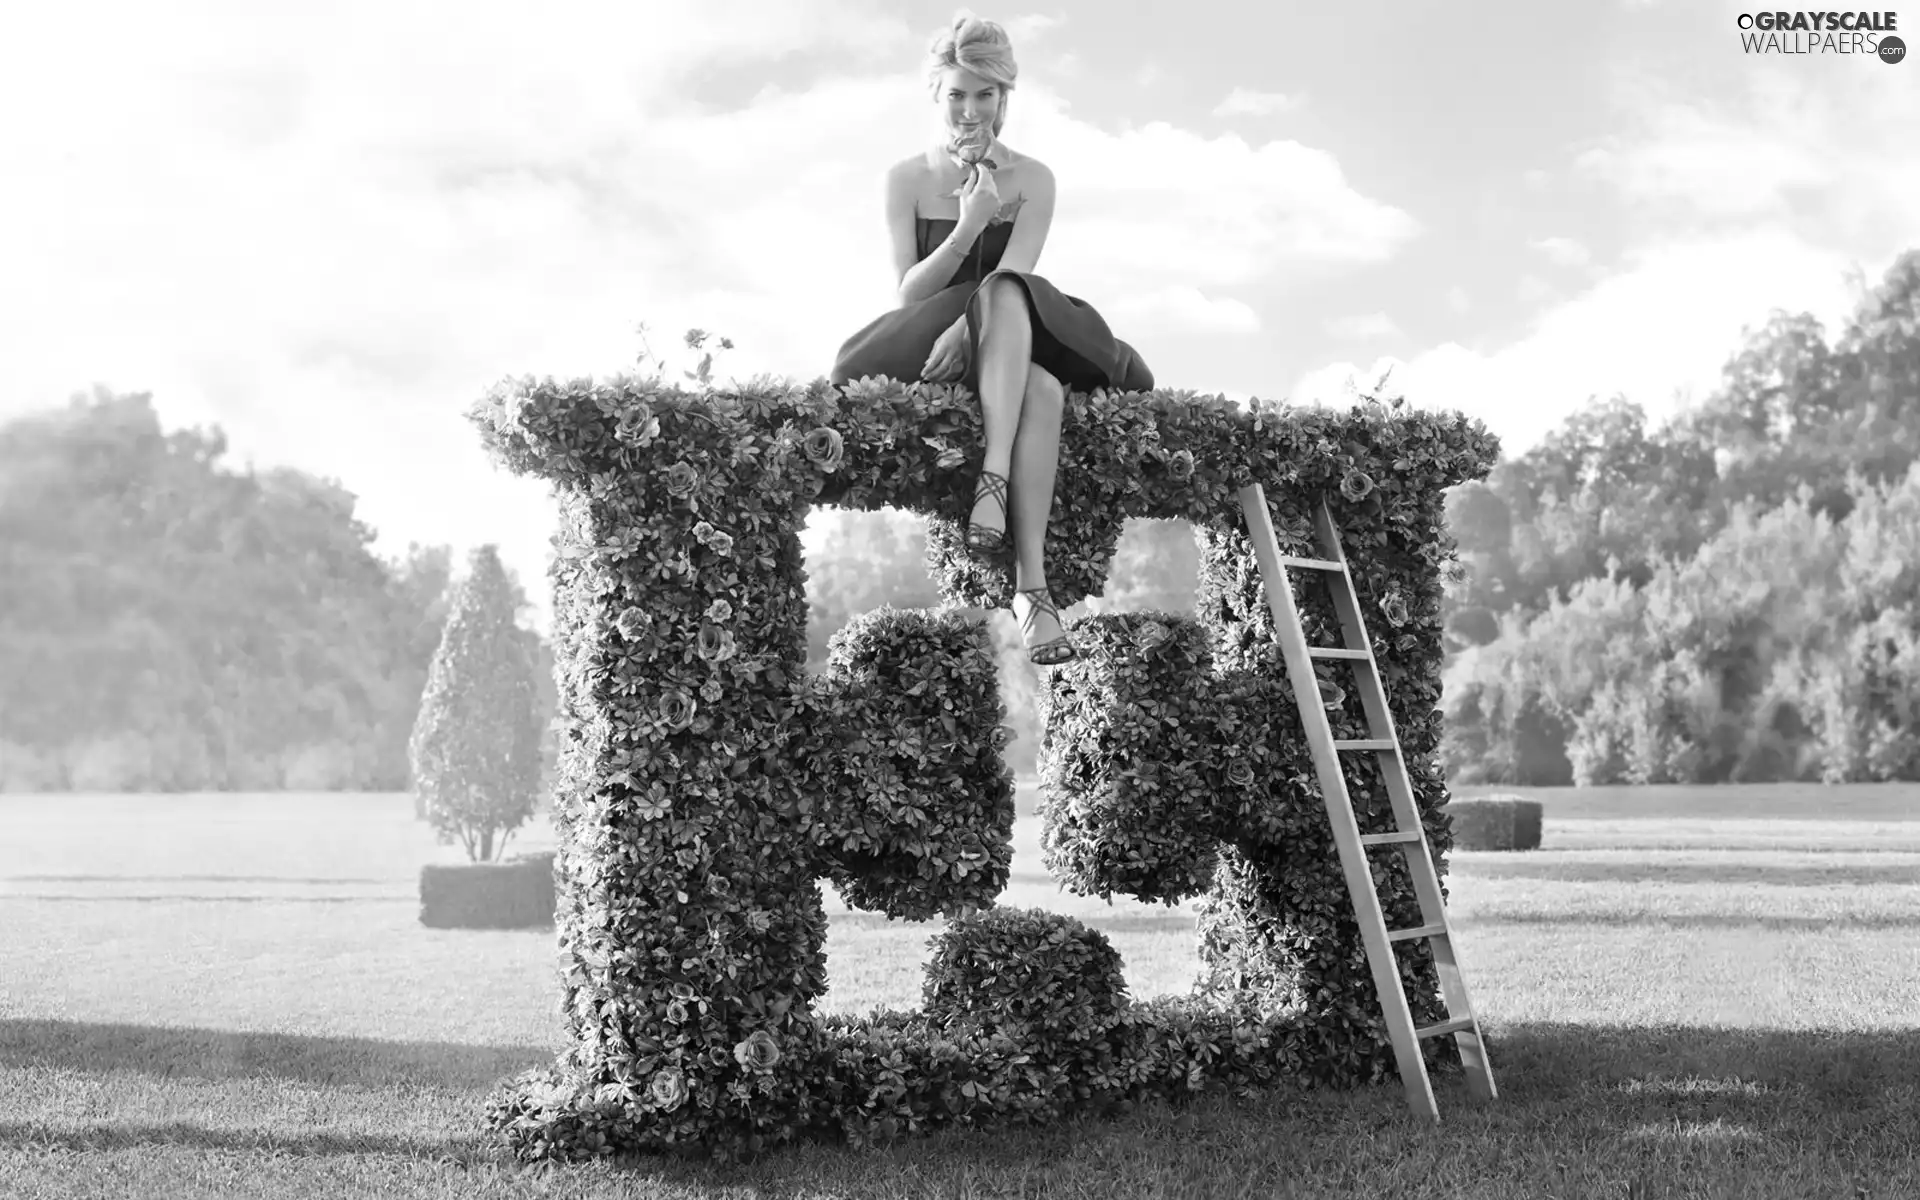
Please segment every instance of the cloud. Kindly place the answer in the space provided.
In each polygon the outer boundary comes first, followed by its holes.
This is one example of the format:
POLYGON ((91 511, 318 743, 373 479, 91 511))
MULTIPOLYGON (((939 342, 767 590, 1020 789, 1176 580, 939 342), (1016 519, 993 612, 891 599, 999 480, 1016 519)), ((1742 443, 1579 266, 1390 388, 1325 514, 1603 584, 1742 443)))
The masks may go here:
POLYGON ((1456 314, 1464 314, 1470 310, 1472 306, 1471 297, 1464 287, 1457 285, 1448 288, 1443 298, 1446 305, 1450 311, 1456 314))
MULTIPOLYGON (((390 549, 410 541, 495 542, 525 579, 541 577, 554 520, 542 486, 496 472, 460 414, 489 385, 505 375, 605 375, 632 365, 640 320, 674 368, 691 363, 677 335, 699 325, 736 341, 715 365, 719 377, 823 375, 841 341, 894 303, 879 187, 887 166, 927 145, 934 128, 918 60, 931 33, 851 0, 686 0, 549 9, 532 37, 522 8, 477 3, 452 22, 429 3, 329 5, 325 21, 287 9, 200 3, 122 8, 110 39, 76 9, 42 6, 30 27, 35 51, 0 73, 0 105, 37 116, 0 127, 0 157, 30 186, 1 194, 0 251, 10 282, 0 293, 0 415, 55 402, 95 381, 152 393, 168 425, 220 423, 240 457, 341 478, 390 549)), ((1206 135, 1161 121, 1117 129, 1082 118, 1043 77, 1015 94, 1005 139, 1050 164, 1061 186, 1056 220, 1040 268, 1098 307, 1152 362, 1168 357, 1131 329, 1238 334, 1260 330, 1259 312, 1236 294, 1280 280, 1292 288, 1391 258, 1421 231, 1411 214, 1352 185, 1332 152, 1298 142, 1206 135)), ((1061 23, 1032 17, 1019 35, 1045 42, 1061 23)))
POLYGON ((1583 244, 1573 239, 1559 236, 1536 239, 1529 243, 1531 247, 1539 251, 1554 265, 1566 267, 1578 267, 1586 265, 1591 259, 1590 252, 1583 244))
MULTIPOLYGON (((1643 70, 1620 70, 1613 86, 1624 129, 1597 141, 1574 158, 1575 171, 1606 184, 1636 208, 1638 219, 1671 225, 1777 223, 1820 243, 1870 245, 1878 252, 1920 234, 1920 212, 1911 199, 1920 193, 1920 159, 1911 149, 1920 139, 1920 95, 1904 72, 1862 58, 1818 56, 1802 61, 1747 59, 1735 88, 1709 96, 1643 70)), ((1729 15, 1742 9, 1723 4, 1729 15)))
POLYGON ((700 68, 770 62, 811 47, 861 60, 903 40, 904 29, 834 0, 782 7, 703 2, 554 10, 531 39, 521 9, 473 5, 451 24, 431 5, 331 5, 323 22, 288 9, 193 5, 121 8, 110 39, 74 10, 40 9, 32 31, 36 51, 0 73, 0 105, 43 115, 0 129, 0 155, 35 187, 7 191, 0 249, 11 279, 0 300, 11 349, 0 364, 0 414, 55 402, 93 382, 152 393, 168 425, 219 423, 229 431, 237 460, 291 464, 344 480, 390 549, 411 540, 500 541, 523 577, 539 578, 553 521, 541 487, 494 472, 460 413, 487 384, 510 372, 598 373, 630 362, 635 319, 701 313, 708 295, 658 282, 697 275, 704 264, 675 236, 710 193, 697 182, 666 197, 647 155, 649 122, 700 68))
POLYGON ((1605 181, 1633 201, 1650 204, 1676 200, 1715 217, 1740 217, 1786 213, 1791 192, 1827 183, 1830 171, 1818 152, 1779 132, 1726 122, 1691 104, 1675 103, 1647 117, 1651 130, 1638 137, 1611 137, 1579 155, 1573 164, 1581 173, 1605 181))
POLYGON ((1330 319, 1324 325, 1333 336, 1345 339, 1357 339, 1399 335, 1400 329, 1389 315, 1383 312, 1358 314, 1330 319))
POLYGON ((1224 297, 1209 298, 1197 288, 1181 285, 1170 285, 1142 293, 1128 293, 1117 297, 1102 311, 1112 324, 1129 328, 1157 327, 1196 333, 1250 333, 1259 331, 1260 321, 1257 313, 1243 301, 1224 297))
POLYGON ((1299 107, 1301 102, 1298 98, 1275 92, 1258 92, 1242 87, 1235 87, 1231 93, 1212 110, 1212 115, 1219 117, 1242 115, 1265 116, 1291 111, 1299 107))
MULTIPOLYGON (((1653 424, 1675 410, 1683 396, 1702 396, 1716 385, 1722 365, 1740 348, 1743 327, 1758 328, 1775 307, 1812 312, 1833 327, 1849 308, 1844 259, 1776 231, 1672 243, 1635 252, 1626 269, 1542 315, 1527 334, 1505 345, 1485 350, 1450 342, 1415 355, 1396 372, 1394 381, 1415 406, 1457 410, 1482 419, 1500 436, 1509 457, 1527 450, 1591 397, 1621 393, 1644 406, 1653 424)), ((1369 380, 1396 360, 1380 359, 1364 371, 1352 362, 1333 362, 1303 374, 1290 395, 1338 396, 1356 371, 1369 380)))
MULTIPOLYGON (((1467 411, 1486 420, 1513 454, 1526 450, 1592 396, 1622 393, 1643 405, 1656 423, 1688 397, 1700 398, 1717 387, 1721 368, 1743 343, 1742 328, 1762 325, 1773 308, 1810 312, 1835 331, 1850 310, 1849 269, 1883 263, 1920 240, 1920 161, 1907 148, 1920 139, 1920 95, 1880 65, 1851 59, 1746 64, 1730 89, 1703 75, 1677 81, 1627 60, 1612 76, 1617 129, 1571 157, 1575 175, 1600 183, 1625 206, 1614 219, 1627 244, 1613 267, 1570 295, 1533 274, 1520 278, 1517 294, 1540 311, 1523 334, 1500 343, 1445 342, 1410 357, 1403 383, 1411 402, 1467 411)), ((1557 235, 1536 240, 1532 247, 1558 266, 1593 268, 1585 244, 1557 235)), ((1305 373, 1304 386, 1336 391, 1355 365, 1342 361, 1305 373)), ((1547 186, 1546 172, 1529 171, 1529 186, 1547 186)), ((1463 290, 1448 299, 1457 312, 1468 307, 1463 290)))
POLYGON ((1029 96, 1018 144, 1049 163, 1061 183, 1059 210, 1047 253, 1077 278, 1156 283, 1184 282, 1199 287, 1244 285, 1280 277, 1304 281, 1355 265, 1384 262, 1417 235, 1420 226, 1409 213, 1353 189, 1333 155, 1295 142, 1269 141, 1254 147, 1236 136, 1206 137, 1161 121, 1112 133, 1069 117, 1058 103, 1035 104, 1029 96))
POLYGON ((1025 14, 1007 19, 999 22, 1006 31, 1018 54, 1024 44, 1040 40, 1043 36, 1067 23, 1061 17, 1045 14, 1025 14))

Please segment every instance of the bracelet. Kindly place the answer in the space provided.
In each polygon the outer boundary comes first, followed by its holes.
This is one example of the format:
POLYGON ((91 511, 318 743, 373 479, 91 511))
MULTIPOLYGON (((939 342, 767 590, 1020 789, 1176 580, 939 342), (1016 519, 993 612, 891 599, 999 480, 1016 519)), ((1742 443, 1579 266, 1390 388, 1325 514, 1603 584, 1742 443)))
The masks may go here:
POLYGON ((971 248, 971 242, 964 246, 957 242, 957 232, 950 235, 942 244, 942 248, 951 248, 964 257, 971 248))

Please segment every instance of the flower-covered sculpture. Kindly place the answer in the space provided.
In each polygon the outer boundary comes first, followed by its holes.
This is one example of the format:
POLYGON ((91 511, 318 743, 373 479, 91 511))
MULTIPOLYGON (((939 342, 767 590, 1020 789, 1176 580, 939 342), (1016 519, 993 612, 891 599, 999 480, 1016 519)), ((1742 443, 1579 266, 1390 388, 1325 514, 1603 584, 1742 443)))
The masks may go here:
MULTIPOLYGON (((1043 698, 1044 850, 1050 870, 1078 892, 1201 901, 1201 979, 1193 995, 1135 1002, 1102 935, 1054 914, 994 909, 1008 877, 1013 806, 995 664, 983 624, 958 607, 865 613, 838 634, 823 674, 806 674, 806 602, 799 532, 811 507, 906 508, 928 516, 930 564, 950 602, 1005 606, 1012 580, 962 552, 961 533, 981 443, 977 405, 962 388, 881 380, 684 393, 649 379, 517 382, 494 389, 472 413, 498 460, 553 481, 563 517, 553 575, 558 678, 567 731, 556 798, 558 915, 570 1049, 552 1069, 515 1080, 491 1101, 491 1120, 523 1157, 567 1157, 691 1145, 730 1155, 809 1135, 863 1141, 949 1124, 1045 1120, 1164 1094, 1298 1077, 1344 1085, 1393 1075, 1395 1066, 1235 494, 1261 481, 1286 548, 1308 553, 1313 505, 1327 497, 1364 603, 1386 616, 1375 645, 1430 842, 1445 864, 1444 786, 1432 765, 1437 745, 1444 488, 1486 473, 1498 450, 1485 428, 1457 414, 1250 410, 1183 392, 1069 394, 1048 560, 1062 606, 1099 593, 1126 519, 1191 520, 1204 551, 1198 614, 1109 614, 1071 623, 1083 658, 1048 673, 1043 698), (950 918, 934 945, 924 1011, 822 1019, 811 1008, 825 988, 823 879, 852 906, 904 919, 950 918)), ((1400 960, 1417 1019, 1440 1012, 1430 952, 1419 946, 1400 960)), ((1361 736, 1363 716, 1329 669, 1321 691, 1337 737, 1361 736)), ((1387 817, 1377 770, 1349 772, 1363 829, 1387 817)), ((1391 924, 1416 911, 1407 875, 1381 860, 1382 900, 1391 924)), ((1331 605, 1302 592, 1309 641, 1336 642, 1331 605)))

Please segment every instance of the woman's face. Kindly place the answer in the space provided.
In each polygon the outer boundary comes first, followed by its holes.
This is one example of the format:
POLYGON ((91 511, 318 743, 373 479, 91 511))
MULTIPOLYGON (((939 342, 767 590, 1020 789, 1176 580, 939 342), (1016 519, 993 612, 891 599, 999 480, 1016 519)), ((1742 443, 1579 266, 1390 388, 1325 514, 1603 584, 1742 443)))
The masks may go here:
POLYGON ((961 67, 949 67, 942 74, 938 95, 949 134, 959 133, 973 126, 983 127, 997 136, 1004 119, 1002 111, 1004 96, 1000 86, 961 67))

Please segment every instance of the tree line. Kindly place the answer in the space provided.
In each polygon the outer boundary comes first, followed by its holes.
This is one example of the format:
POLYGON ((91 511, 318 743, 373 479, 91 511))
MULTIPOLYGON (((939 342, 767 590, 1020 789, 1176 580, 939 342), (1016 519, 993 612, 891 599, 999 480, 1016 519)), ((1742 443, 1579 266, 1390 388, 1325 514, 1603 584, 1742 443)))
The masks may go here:
MULTIPOLYGON (((118 394, 100 387, 61 408, 11 420, 0 433, 0 791, 403 790, 408 786, 407 742, 445 620, 453 565, 449 546, 415 546, 394 559, 374 553, 375 531, 354 515, 355 499, 337 483, 288 468, 236 469, 225 461, 229 445, 219 429, 163 430, 148 393, 118 394)), ((545 644, 530 631, 523 634, 550 681, 545 644)))
POLYGON ((1449 494, 1448 521, 1464 568, 1447 593, 1446 766, 1455 782, 1618 784, 1920 779, 1920 742, 1912 711, 1920 680, 1920 474, 1920 251, 1907 251, 1859 300, 1833 339, 1811 315, 1779 313, 1744 339, 1712 393, 1651 428, 1642 407, 1619 397, 1590 404, 1536 447, 1449 494))

